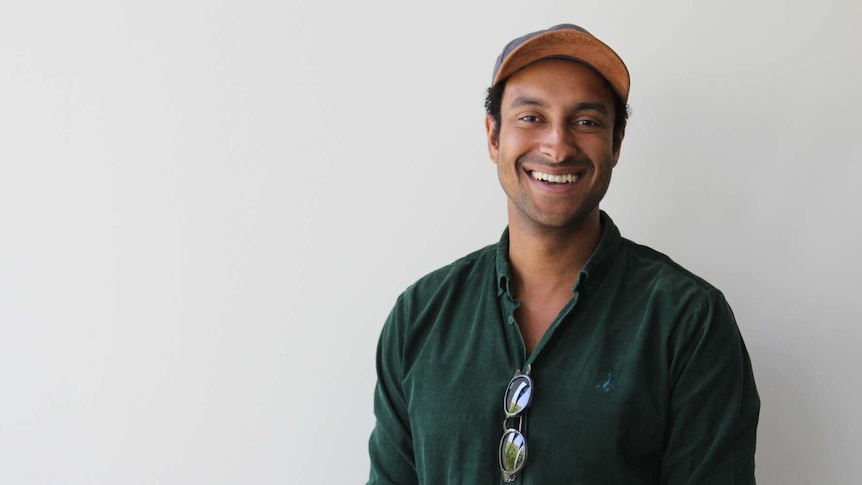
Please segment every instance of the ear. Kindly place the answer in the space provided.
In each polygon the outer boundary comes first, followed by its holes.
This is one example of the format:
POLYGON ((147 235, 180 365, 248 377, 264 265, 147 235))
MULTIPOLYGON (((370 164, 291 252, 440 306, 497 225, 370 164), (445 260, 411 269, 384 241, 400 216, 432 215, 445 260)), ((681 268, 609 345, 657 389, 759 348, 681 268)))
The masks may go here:
POLYGON ((613 167, 616 166, 620 155, 622 142, 624 138, 625 134, 625 128, 623 128, 620 133, 618 140, 614 140, 613 157, 613 167))
POLYGON ((491 115, 486 115, 485 122, 486 135, 489 154, 492 162, 496 164, 498 159, 499 147, 499 138, 495 120, 491 115))

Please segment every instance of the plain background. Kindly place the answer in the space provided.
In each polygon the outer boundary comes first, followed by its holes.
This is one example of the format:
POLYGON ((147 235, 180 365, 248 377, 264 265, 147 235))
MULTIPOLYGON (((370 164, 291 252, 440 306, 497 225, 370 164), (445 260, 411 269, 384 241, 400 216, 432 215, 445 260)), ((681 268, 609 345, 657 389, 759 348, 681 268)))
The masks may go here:
POLYGON ((562 22, 579 23, 613 46, 628 63, 633 81, 630 101, 634 112, 609 194, 603 204, 627 237, 662 251, 725 291, 747 342, 763 402, 757 457, 759 484, 854 484, 862 474, 859 293, 862 288, 862 186, 862 96, 862 6, 850 1, 597 2, 413 2, 237 1, 68 2, 35 0, 0 6, 0 484, 115 484, 363 483, 368 474, 367 439, 373 425, 374 352, 380 328, 397 295, 418 277, 497 239, 505 224, 505 200, 485 148, 482 101, 496 55, 511 38, 562 22))

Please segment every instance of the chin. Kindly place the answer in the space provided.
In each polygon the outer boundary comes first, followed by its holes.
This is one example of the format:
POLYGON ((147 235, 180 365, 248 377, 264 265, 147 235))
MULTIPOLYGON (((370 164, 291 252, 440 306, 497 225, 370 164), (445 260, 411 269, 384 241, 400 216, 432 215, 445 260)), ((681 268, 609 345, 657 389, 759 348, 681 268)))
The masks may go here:
POLYGON ((594 215, 598 214, 598 208, 585 212, 579 212, 562 215, 540 217, 536 222, 550 229, 563 230, 576 230, 581 228, 592 220, 594 215))

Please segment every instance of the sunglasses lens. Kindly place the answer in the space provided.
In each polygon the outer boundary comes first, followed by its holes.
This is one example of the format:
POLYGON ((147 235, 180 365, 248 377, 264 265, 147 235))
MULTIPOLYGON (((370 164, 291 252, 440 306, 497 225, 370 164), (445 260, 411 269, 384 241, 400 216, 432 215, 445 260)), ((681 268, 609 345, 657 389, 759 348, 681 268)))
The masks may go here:
POLYGON ((504 398, 504 410, 508 418, 509 417, 516 415, 528 406, 531 400, 532 392, 532 381, 530 377, 522 374, 514 377, 510 382, 507 388, 504 398))
POLYGON ((525 437, 518 431, 510 428, 503 436, 501 440, 499 454, 500 452, 500 464, 505 479, 518 472, 523 466, 526 459, 527 451, 525 437))

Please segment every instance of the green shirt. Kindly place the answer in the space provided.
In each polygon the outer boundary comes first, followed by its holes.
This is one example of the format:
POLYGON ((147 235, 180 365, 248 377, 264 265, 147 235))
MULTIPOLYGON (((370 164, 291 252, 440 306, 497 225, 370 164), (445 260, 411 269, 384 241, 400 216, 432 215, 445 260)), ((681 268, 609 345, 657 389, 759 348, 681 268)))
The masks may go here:
POLYGON ((610 218, 602 212, 603 233, 599 245, 579 275, 570 299, 529 357, 514 315, 517 306, 508 259, 508 229, 498 244, 488 246, 420 279, 399 297, 381 332, 377 355, 378 381, 374 397, 376 424, 369 441, 371 468, 369 484, 502 484, 497 455, 503 428, 503 393, 515 371, 530 366, 535 388, 526 419, 527 460, 514 484, 754 484, 754 450, 760 404, 749 358, 733 315, 721 292, 658 252, 624 239, 610 218))

